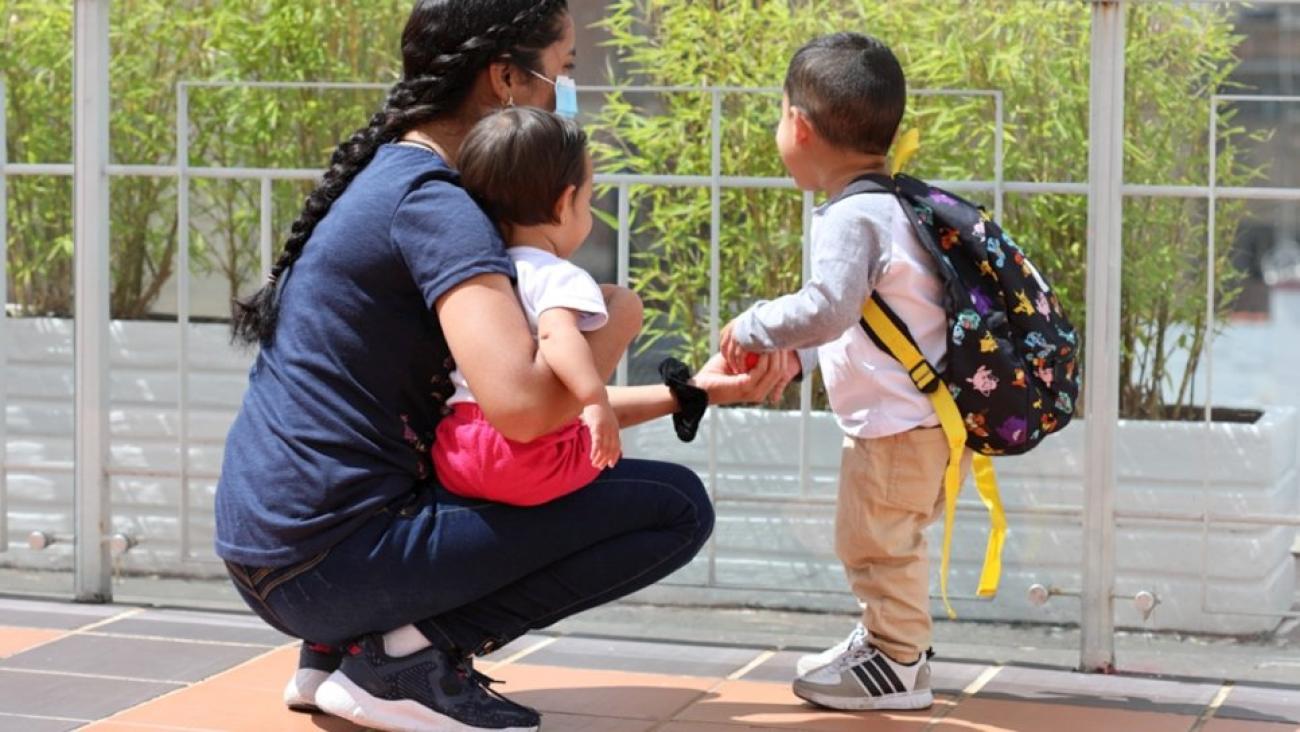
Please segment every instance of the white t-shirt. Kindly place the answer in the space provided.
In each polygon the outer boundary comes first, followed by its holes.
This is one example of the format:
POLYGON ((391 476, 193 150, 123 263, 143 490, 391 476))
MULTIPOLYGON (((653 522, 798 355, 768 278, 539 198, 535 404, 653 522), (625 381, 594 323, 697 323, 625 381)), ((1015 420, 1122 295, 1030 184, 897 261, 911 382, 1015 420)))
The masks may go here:
MULTIPOLYGON (((919 391, 899 361, 875 345, 856 322, 837 339, 818 348, 821 371, 831 405, 844 432, 863 439, 886 437, 916 428, 940 425, 929 397, 919 391)), ((873 287, 906 324, 929 362, 942 372, 947 350, 947 316, 943 304, 942 287, 931 256, 924 249, 897 200, 887 195, 856 195, 839 203, 857 215, 876 217, 889 236, 882 242, 888 259, 873 287)))
MULTIPOLYGON (((571 262, 544 250, 528 246, 514 246, 507 250, 516 268, 516 291, 534 337, 537 338, 539 317, 543 312, 556 308, 565 308, 579 312, 578 329, 585 332, 600 329, 608 320, 604 297, 599 285, 589 273, 571 262)), ((448 404, 475 401, 460 370, 455 370, 450 377, 456 389, 448 404)))

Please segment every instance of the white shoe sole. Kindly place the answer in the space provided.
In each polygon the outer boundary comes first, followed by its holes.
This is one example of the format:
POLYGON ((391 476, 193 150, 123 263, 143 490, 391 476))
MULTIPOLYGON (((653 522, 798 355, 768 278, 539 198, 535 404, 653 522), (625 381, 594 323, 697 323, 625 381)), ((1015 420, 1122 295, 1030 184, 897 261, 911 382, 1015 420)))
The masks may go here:
POLYGON ((830 709, 850 711, 918 710, 930 708, 933 704, 933 694, 931 690, 921 690, 875 697, 861 696, 844 697, 827 695, 795 685, 793 689, 795 695, 813 704, 830 709))
POLYGON ((315 701, 315 695, 318 688, 329 676, 331 672, 314 669, 301 668, 296 670, 294 675, 286 685, 283 694, 283 700, 287 707, 294 711, 313 713, 320 711, 315 701))
POLYGON ((341 672, 335 671, 318 689, 315 697, 317 706, 323 711, 362 726, 386 732, 537 732, 538 727, 487 728, 470 726, 448 717, 412 700, 383 700, 373 696, 357 685, 341 672))

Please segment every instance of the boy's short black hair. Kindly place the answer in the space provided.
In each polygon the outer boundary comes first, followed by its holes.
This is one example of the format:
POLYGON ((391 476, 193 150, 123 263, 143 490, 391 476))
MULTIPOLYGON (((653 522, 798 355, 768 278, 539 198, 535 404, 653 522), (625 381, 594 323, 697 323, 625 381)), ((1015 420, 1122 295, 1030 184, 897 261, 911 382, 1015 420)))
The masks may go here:
POLYGON ((784 85, 789 104, 803 110, 818 133, 832 145, 865 153, 886 154, 895 136, 906 106, 906 81, 901 65, 889 47, 875 38, 858 33, 842 32, 816 38, 805 45, 795 54, 789 65, 784 85))

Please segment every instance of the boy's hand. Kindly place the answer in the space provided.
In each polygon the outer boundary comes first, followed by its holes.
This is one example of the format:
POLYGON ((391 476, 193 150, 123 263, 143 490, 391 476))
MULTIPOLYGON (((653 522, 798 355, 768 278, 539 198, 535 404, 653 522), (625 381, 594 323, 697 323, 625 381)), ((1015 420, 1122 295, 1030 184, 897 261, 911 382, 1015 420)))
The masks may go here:
POLYGON ((621 456, 621 442, 618 420, 609 402, 590 405, 584 408, 581 415, 581 420, 588 428, 592 438, 591 460, 593 467, 602 470, 614 466, 621 456))
POLYGON ((734 319, 722 329, 719 339, 719 350, 725 359, 730 372, 739 374, 748 372, 754 367, 746 361, 747 352, 735 340, 732 333, 735 323, 734 319))

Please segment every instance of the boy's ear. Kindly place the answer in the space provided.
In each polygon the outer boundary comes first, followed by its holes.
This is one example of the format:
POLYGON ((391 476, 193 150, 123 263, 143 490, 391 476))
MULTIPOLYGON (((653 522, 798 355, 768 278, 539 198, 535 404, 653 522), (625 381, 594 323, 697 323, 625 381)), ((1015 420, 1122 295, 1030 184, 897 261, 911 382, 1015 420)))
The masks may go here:
POLYGON ((793 126, 794 138, 796 143, 802 145, 807 143, 811 139, 815 132, 812 126, 811 121, 804 110, 798 107, 790 106, 789 111, 792 117, 791 122, 793 126))
POLYGON ((553 211, 553 219, 556 223, 560 223, 564 221, 566 212, 576 201, 577 187, 573 185, 568 185, 562 192, 555 203, 553 211))

